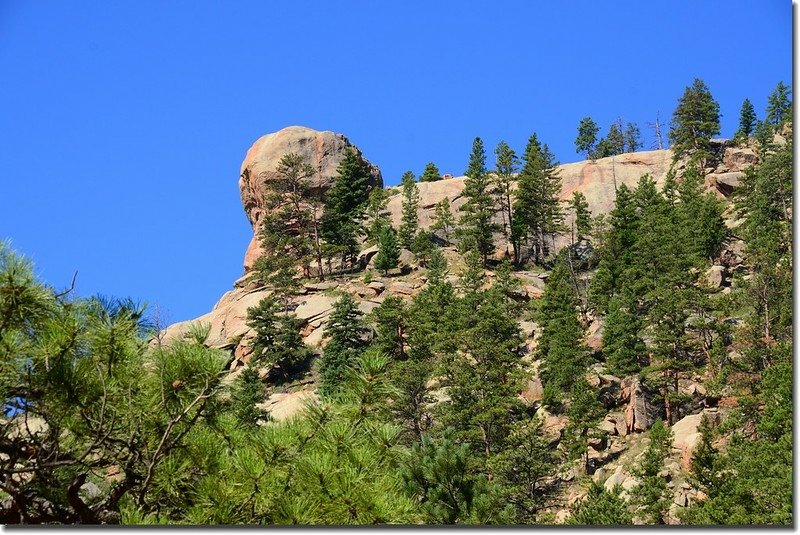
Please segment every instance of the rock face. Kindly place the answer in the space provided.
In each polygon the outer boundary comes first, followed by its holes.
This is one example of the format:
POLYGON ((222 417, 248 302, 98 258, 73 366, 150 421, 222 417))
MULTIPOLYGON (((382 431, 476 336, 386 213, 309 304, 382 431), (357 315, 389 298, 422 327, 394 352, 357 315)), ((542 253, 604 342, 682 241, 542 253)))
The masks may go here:
MULTIPOLYGON (((294 152, 301 156, 318 171, 312 182, 312 188, 323 192, 331 186, 337 168, 343 157, 345 150, 350 146, 370 167, 373 187, 382 187, 383 183, 380 169, 365 159, 360 150, 356 147, 343 135, 328 131, 319 131, 299 126, 291 126, 261 137, 249 149, 241 166, 239 186, 243 207, 254 232, 265 212, 265 182, 274 177, 277 164, 286 153, 294 152)), ((250 268, 253 262, 260 254, 258 243, 254 237, 247 249, 244 262, 246 270, 250 268)))
MULTIPOLYGON (((589 208, 593 215, 608 213, 613 209, 616 196, 616 188, 624 184, 631 188, 635 187, 642 175, 650 174, 658 186, 662 186, 670 167, 673 155, 669 149, 629 153, 616 156, 561 165, 557 168, 562 182, 561 201, 566 205, 576 190, 585 194, 589 208)), ((726 141, 718 140, 713 143, 718 155, 714 167, 707 170, 706 188, 724 197, 730 195, 747 168, 757 161, 757 156, 751 149, 728 146, 726 141)), ((465 177, 461 176, 433 182, 418 183, 420 198, 418 214, 420 227, 427 227, 432 223, 436 204, 445 198, 449 199, 452 212, 457 219, 459 208, 466 202, 462 195, 465 177)), ((390 197, 387 207, 395 227, 400 224, 402 209, 402 199, 398 188, 390 188, 390 193, 397 193, 390 197)), ((556 248, 568 246, 572 238, 566 234, 556 237, 556 248)), ((571 228, 574 216, 565 209, 565 226, 571 228)), ((505 244, 498 240, 498 249, 505 249, 505 244)), ((501 223, 499 213, 495 222, 501 223)))

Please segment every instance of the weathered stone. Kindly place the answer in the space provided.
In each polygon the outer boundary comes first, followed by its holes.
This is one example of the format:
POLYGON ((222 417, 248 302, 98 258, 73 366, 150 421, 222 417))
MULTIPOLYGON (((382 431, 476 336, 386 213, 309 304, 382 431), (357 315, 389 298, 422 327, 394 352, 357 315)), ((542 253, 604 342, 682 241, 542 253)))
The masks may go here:
POLYGON ((396 294, 410 295, 414 292, 414 287, 409 283, 397 281, 390 284, 389 289, 390 292, 396 294))
MULTIPOLYGON (((291 126, 261 137, 248 150, 240 169, 239 186, 243 208, 255 232, 268 210, 266 202, 266 182, 275 178, 277 165, 284 155, 291 152, 298 154, 316 170, 316 175, 308 181, 312 189, 320 193, 328 189, 337 173, 337 168, 348 148, 354 150, 369 168, 371 179, 370 187, 382 187, 382 177, 379 169, 364 159, 359 150, 343 135, 328 131, 319 131, 299 126, 291 126)), ((261 251, 258 242, 254 237, 245 256, 245 269, 249 269, 261 251)))
POLYGON ((623 387, 623 389, 628 388, 630 392, 628 405, 626 409, 626 422, 628 431, 646 431, 661 415, 663 408, 661 404, 656 402, 654 394, 647 390, 641 382, 637 379, 633 379, 627 387, 623 387))
POLYGON ((287 393, 276 393, 272 395, 263 403, 256 405, 269 412, 270 419, 277 422, 284 421, 300 412, 306 403, 317 401, 318 397, 315 391, 300 390, 295 392, 287 393))
POLYGON ((324 291, 333 289, 338 287, 340 283, 333 281, 324 281, 320 282, 306 283, 302 286, 306 289, 312 291, 324 291))
POLYGON ((303 298, 295 312, 295 316, 302 321, 307 321, 329 313, 333 308, 336 298, 334 297, 322 294, 316 294, 303 298))
POLYGON ((718 265, 714 265, 709 268, 706 272, 704 278, 707 285, 712 288, 717 288, 722 287, 725 280, 726 270, 724 266, 718 265))

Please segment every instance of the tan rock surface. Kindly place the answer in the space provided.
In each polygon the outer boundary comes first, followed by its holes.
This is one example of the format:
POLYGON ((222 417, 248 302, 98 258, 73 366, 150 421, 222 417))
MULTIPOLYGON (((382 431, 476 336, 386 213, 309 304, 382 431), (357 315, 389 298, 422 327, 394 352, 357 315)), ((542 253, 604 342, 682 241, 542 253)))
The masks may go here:
MULTIPOLYGON (((243 207, 250 223, 255 230, 265 211, 265 182, 275 177, 275 169, 282 156, 290 152, 299 154, 318 171, 311 183, 313 188, 323 191, 330 187, 337 168, 347 148, 351 147, 370 165, 373 186, 382 187, 383 183, 379 168, 366 160, 358 149, 343 135, 328 131, 317 131, 303 126, 291 126, 261 137, 248 150, 240 169, 239 186, 243 207)), ((252 240, 245 255, 245 268, 249 268, 259 253, 259 246, 256 240, 252 240)))

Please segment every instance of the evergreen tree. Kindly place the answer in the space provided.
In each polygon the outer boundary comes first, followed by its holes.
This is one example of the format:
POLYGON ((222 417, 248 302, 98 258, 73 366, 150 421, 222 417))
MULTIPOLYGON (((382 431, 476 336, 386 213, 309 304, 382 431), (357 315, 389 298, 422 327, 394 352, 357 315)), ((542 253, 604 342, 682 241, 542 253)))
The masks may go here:
POLYGON ((472 472, 469 468, 470 451, 466 444, 458 444, 448 432, 436 442, 426 435, 420 443, 414 444, 409 462, 402 472, 406 487, 410 494, 417 497, 425 514, 425 524, 471 524, 508 523, 508 517, 503 515, 506 511, 493 498, 491 488, 485 478, 472 472))
POLYGON ((514 151, 502 140, 495 149, 496 161, 496 169, 494 177, 495 182, 492 192, 495 197, 496 205, 502 217, 503 231, 506 243, 506 254, 508 254, 508 245, 511 241, 510 233, 513 226, 512 184, 518 164, 518 159, 514 151))
POLYGON ((486 460, 503 448, 514 415, 521 413, 521 403, 517 397, 521 384, 518 365, 520 356, 518 350, 522 342, 516 322, 504 312, 501 301, 491 292, 478 291, 464 297, 459 304, 459 326, 456 340, 458 353, 449 354, 443 363, 444 372, 451 402, 441 408, 443 425, 454 429, 459 440, 470 444, 474 452, 482 454, 486 460))
POLYGON ((740 114, 739 127, 734 137, 742 142, 746 142, 750 136, 754 133, 757 119, 754 107, 749 99, 745 98, 742 104, 740 114))
POLYGON ((367 223, 366 228, 367 242, 377 243, 381 231, 384 227, 391 226, 391 221, 387 210, 388 200, 388 194, 386 189, 382 188, 374 188, 370 193, 368 203, 366 210, 366 217, 367 223))
POLYGON ((389 270, 396 268, 398 264, 400 255, 400 250, 398 246, 396 234, 392 227, 384 227, 379 235, 378 252, 375 258, 375 268, 387 275, 389 270))
POLYGON ((436 204, 433 218, 433 222, 430 228, 433 231, 442 231, 445 242, 450 243, 450 234, 455 225, 455 221, 451 211, 449 198, 446 197, 436 204))
POLYGON ((621 376, 626 376, 638 372, 646 361, 647 351, 644 343, 639 334, 642 328, 640 319, 636 312, 636 302, 624 293, 611 298, 609 305, 602 337, 603 352, 605 356, 609 372, 621 376))
POLYGON ((407 327, 407 312, 406 307, 402 299, 394 295, 386 296, 382 303, 372 312, 376 325, 376 335, 371 346, 379 352, 399 361, 406 360, 406 343, 405 338, 407 327))
POLYGON ((493 456, 489 463, 489 470, 493 477, 493 482, 500 487, 504 500, 513 505, 516 512, 516 523, 535 523, 537 514, 549 501, 556 490, 549 480, 554 474, 559 461, 558 454, 549 447, 548 441, 542 432, 542 421, 538 418, 519 420, 512 425, 504 449, 493 456))
POLYGON ((440 172, 438 168, 433 162, 429 162, 426 166, 420 178, 420 182, 429 182, 438 181, 442 179, 440 172))
POLYGON ((669 132, 673 153, 676 160, 684 156, 690 156, 704 159, 709 156, 710 140, 714 135, 718 135, 720 131, 720 119, 719 106, 706 85, 702 80, 695 78, 693 84, 686 88, 673 114, 669 132))
POLYGON ((258 421, 267 417, 267 413, 255 405, 265 400, 265 390, 257 371, 251 367, 247 367, 242 372, 235 380, 231 397, 231 401, 234 408, 236 418, 238 422, 246 426, 255 426, 258 421))
POLYGON ((665 524, 665 516, 670 502, 667 496, 667 487, 665 479, 659 475, 664 466, 664 460, 669 455, 672 439, 672 433, 659 418, 651 427, 649 436, 650 443, 638 468, 634 471, 634 475, 640 478, 641 482, 636 489, 636 501, 643 509, 645 521, 652 524, 665 524))
POLYGON ((618 155, 624 153, 625 151, 626 140, 622 125, 622 121, 619 119, 610 125, 609 131, 605 139, 607 144, 608 152, 603 156, 609 156, 618 155))
POLYGON ((624 135, 626 148, 624 152, 636 152, 642 145, 640 137, 640 129, 635 123, 629 122, 626 127, 625 133, 624 135))
POLYGON ((277 373, 284 379, 288 379, 296 369, 310 358, 310 351, 305 345, 300 334, 301 321, 287 314, 277 315, 278 305, 274 299, 268 296, 260 301, 257 306, 249 308, 247 314, 247 325, 255 331, 252 345, 253 355, 250 361, 254 364, 264 365, 272 374, 277 373))
POLYGON ((768 98, 768 104, 766 112, 766 122, 772 125, 781 126, 786 120, 791 120, 792 116, 791 87, 780 81, 768 98))
POLYGON ((264 253, 254 265, 255 271, 288 294, 296 285, 293 280, 297 264, 301 265, 305 276, 309 276, 311 262, 316 263, 319 279, 324 279, 322 264, 322 246, 320 233, 321 201, 310 186, 310 180, 317 172, 296 153, 288 153, 282 157, 272 178, 264 183, 267 190, 265 200, 268 210, 260 225, 258 237, 264 253))
POLYGON ((597 135, 599 131, 599 128, 595 122, 589 117, 583 117, 578 126, 578 134, 575 142, 576 152, 578 153, 585 152, 588 159, 593 154, 594 148, 597 141, 597 135))
POLYGON ((366 339, 367 329, 362 320, 362 315, 355 302, 349 294, 343 294, 335 303, 326 328, 326 334, 331 337, 324 349, 320 364, 321 381, 319 389, 322 396, 329 399, 334 398, 341 393, 346 375, 346 369, 354 364, 357 358, 362 355, 367 345, 366 339))
POLYGON ((334 178, 332 186, 326 194, 324 212, 321 222, 321 235, 330 244, 342 247, 345 253, 342 258, 343 262, 349 257, 354 257, 357 247, 357 236, 360 230, 370 191, 369 185, 370 179, 370 173, 366 163, 352 148, 348 147, 345 152, 342 160, 337 168, 337 174, 334 178))
POLYGON ((414 238, 411 249, 419 265, 423 267, 426 266, 435 246, 433 242, 433 236, 431 233, 424 230, 419 230, 414 238))
POLYGON ((582 376, 572 383, 570 394, 570 404, 567 414, 569 420, 565 430, 565 440, 572 458, 582 458, 585 470, 588 474, 588 441, 595 433, 596 428, 605 412, 603 407, 598 398, 598 392, 582 376))
POLYGON ((611 491, 607 491, 602 485, 592 482, 585 500, 578 503, 566 524, 582 526, 615 525, 628 525, 633 524, 633 515, 628 509, 626 501, 621 496, 621 487, 615 486, 611 491))
POLYGON ((418 217, 419 193, 413 173, 408 171, 401 177, 402 197, 402 209, 401 222, 399 230, 399 237, 400 245, 406 249, 410 249, 418 228, 418 217))
POLYGON ((537 348, 537 355, 543 359, 542 374, 545 384, 551 383, 563 391, 569 388, 572 384, 584 371, 587 358, 587 350, 583 344, 584 333, 577 316, 577 300, 571 274, 566 259, 566 253, 562 253, 558 258, 548 280, 536 314, 536 320, 542 329, 537 348))
POLYGON ((523 166, 518 177, 518 182, 513 209, 515 216, 511 232, 515 251, 521 251, 515 259, 515 264, 519 265, 523 262, 522 245, 530 244, 534 261, 541 264, 549 250, 545 238, 556 232, 560 227, 563 218, 558 197, 561 189, 561 183, 552 154, 546 145, 541 145, 535 133, 529 139, 523 158, 523 166))
POLYGON ((587 237, 591 231, 591 213, 585 196, 582 192, 574 191, 570 206, 574 214, 573 240, 580 241, 587 237))
POLYGON ((462 215, 460 219, 462 241, 468 249, 474 248, 481 256, 484 263, 494 251, 494 243, 493 234, 496 226, 494 222, 495 207, 491 192, 491 179, 486 169, 485 163, 486 157, 483 143, 480 137, 475 137, 467 169, 465 173, 466 177, 462 194, 467 201, 461 206, 462 215))

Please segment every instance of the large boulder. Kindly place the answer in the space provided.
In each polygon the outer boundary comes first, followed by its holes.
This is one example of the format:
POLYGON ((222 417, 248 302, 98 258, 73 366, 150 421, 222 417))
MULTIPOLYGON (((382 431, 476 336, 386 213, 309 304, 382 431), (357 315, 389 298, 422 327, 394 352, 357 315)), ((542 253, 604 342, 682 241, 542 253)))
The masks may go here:
MULTIPOLYGON (((353 148, 370 169, 372 187, 383 187, 383 180, 379 168, 364 158, 360 150, 343 135, 328 131, 318 131, 300 126, 291 126, 261 137, 250 147, 241 165, 239 186, 242 203, 248 219, 255 231, 266 212, 265 201, 266 192, 265 183, 275 177, 275 170, 281 158, 289 152, 297 153, 316 169, 317 173, 310 182, 311 187, 319 192, 325 192, 331 185, 338 166, 342 159, 347 148, 353 148)), ((254 235, 245 255, 245 270, 249 269, 260 254, 259 244, 254 235)))

